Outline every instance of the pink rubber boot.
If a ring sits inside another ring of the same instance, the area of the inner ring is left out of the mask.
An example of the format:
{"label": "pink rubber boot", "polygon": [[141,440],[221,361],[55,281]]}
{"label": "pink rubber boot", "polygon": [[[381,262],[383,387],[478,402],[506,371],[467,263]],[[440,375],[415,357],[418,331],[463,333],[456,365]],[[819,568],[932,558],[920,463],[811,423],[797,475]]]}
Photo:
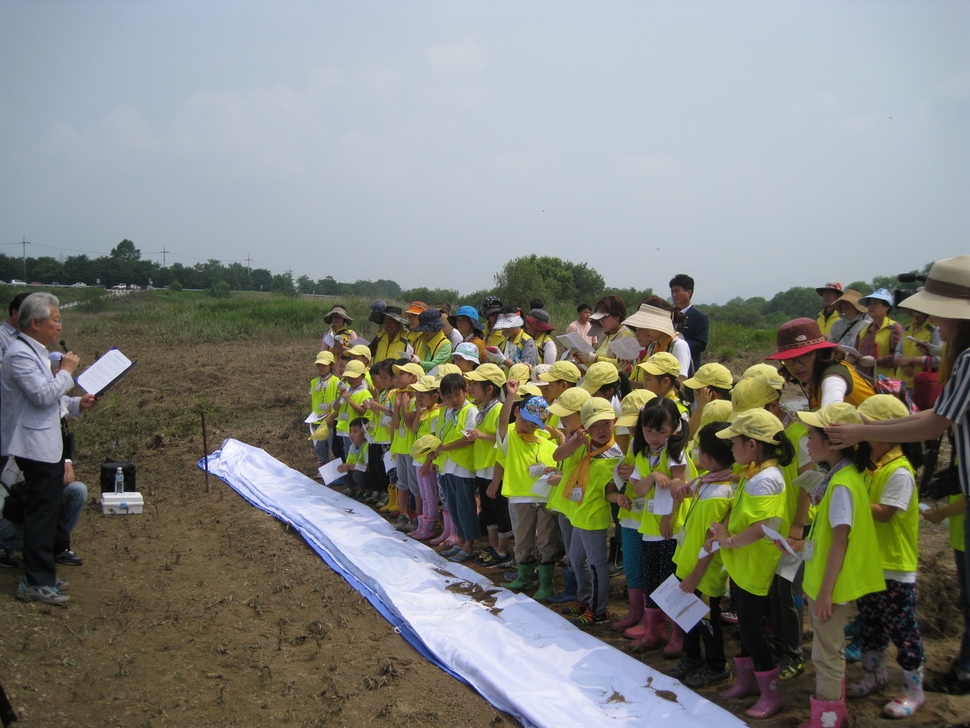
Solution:
{"label": "pink rubber boot", "polygon": [[727,689],[719,693],[720,697],[734,699],[739,699],[760,693],[755,674],[753,660],[749,657],[734,657],[735,666],[736,680],[734,685]]}
{"label": "pink rubber boot", "polygon": [[642,621],[644,609],[644,591],[641,589],[636,589],[628,588],[629,611],[627,615],[624,619],[614,622],[609,627],[615,631],[622,631],[637,625]]}
{"label": "pink rubber boot", "polygon": [[430,545],[437,546],[442,544],[446,541],[453,529],[450,513],[446,511],[442,512],[443,520],[443,528],[441,533],[436,537],[430,540]]}
{"label": "pink rubber boot", "polygon": [[754,672],[755,677],[760,694],[759,700],[745,712],[747,716],[757,719],[765,719],[781,711],[785,705],[784,699],[781,690],[780,669],[777,665],[774,669],[764,672]]}

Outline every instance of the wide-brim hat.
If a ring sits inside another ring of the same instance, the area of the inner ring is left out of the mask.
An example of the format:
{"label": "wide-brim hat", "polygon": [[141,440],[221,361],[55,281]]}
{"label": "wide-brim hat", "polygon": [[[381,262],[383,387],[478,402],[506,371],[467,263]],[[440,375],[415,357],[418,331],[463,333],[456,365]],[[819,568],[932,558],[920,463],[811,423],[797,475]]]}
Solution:
{"label": "wide-brim hat", "polygon": [[958,319],[970,319],[970,255],[962,255],[936,262],[932,267],[922,290],[905,299],[906,308],[933,316]]}
{"label": "wide-brim hat", "polygon": [[483,329],[479,319],[479,313],[473,306],[463,305],[458,308],[455,312],[447,317],[449,322],[452,327],[457,327],[457,321],[458,317],[463,316],[469,319],[474,330],[481,333]]}
{"label": "wide-brim hat", "polygon": [[634,328],[658,331],[673,339],[675,332],[670,313],[657,307],[642,303],[637,311],[622,322],[625,325]]}
{"label": "wide-brim hat", "polygon": [[403,325],[408,325],[409,321],[403,316],[403,312],[401,308],[396,306],[386,306],[383,311],[383,315],[394,320]]}
{"label": "wide-brim hat", "polygon": [[436,309],[426,309],[419,314],[418,321],[418,325],[413,328],[413,331],[418,333],[427,332],[436,332],[441,330],[444,326],[440,312]]}
{"label": "wide-brim hat", "polygon": [[860,304],[860,300],[862,297],[862,293],[854,289],[846,289],[843,293],[841,297],[834,302],[834,306],[844,302],[846,302],[853,306],[859,313],[866,313],[866,307]]}
{"label": "wide-brim hat", "polygon": [[555,327],[550,324],[550,316],[545,310],[536,308],[529,311],[525,318],[528,323],[535,328],[541,331],[552,331]]}
{"label": "wide-brim hat", "polygon": [[841,283],[837,282],[828,282],[823,286],[816,288],[815,291],[820,295],[826,292],[831,291],[836,292],[841,294],[843,291],[843,287]]}
{"label": "wide-brim hat", "polygon": [[324,317],[324,321],[328,324],[332,324],[332,319],[334,315],[338,315],[347,323],[352,323],[353,321],[352,317],[347,313],[346,309],[341,306],[334,306]]}
{"label": "wide-brim hat", "polygon": [[504,314],[500,313],[494,324],[493,329],[496,330],[501,330],[521,327],[525,324],[522,315],[511,313]]}
{"label": "wide-brim hat", "polygon": [[476,344],[469,342],[461,342],[452,353],[451,357],[460,357],[468,361],[475,363],[476,365],[480,363],[480,350]]}
{"label": "wide-brim hat", "polygon": [[409,306],[404,312],[404,314],[409,315],[420,315],[424,311],[428,309],[428,305],[423,302],[419,301],[414,301],[409,304]]}
{"label": "wide-brim hat", "polygon": [[887,288],[879,288],[868,295],[861,298],[859,304],[867,307],[872,301],[880,301],[886,304],[891,308],[895,305],[895,302],[892,294]]}
{"label": "wide-brim hat", "polygon": [[822,334],[816,321],[806,318],[799,318],[787,322],[781,325],[776,333],[777,352],[764,358],[771,360],[791,359],[818,349],[835,348],[837,344],[830,342]]}

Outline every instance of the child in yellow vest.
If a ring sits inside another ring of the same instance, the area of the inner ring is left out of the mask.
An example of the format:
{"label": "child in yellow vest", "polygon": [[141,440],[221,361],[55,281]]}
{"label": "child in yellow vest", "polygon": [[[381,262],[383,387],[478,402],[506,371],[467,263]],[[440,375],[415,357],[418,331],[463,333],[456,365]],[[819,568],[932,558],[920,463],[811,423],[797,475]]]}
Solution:
{"label": "child in yellow vest", "polygon": [[631,551],[639,545],[645,608],[641,623],[630,630],[635,647],[646,650],[664,646],[664,657],[679,657],[682,651],[683,631],[677,624],[671,622],[669,642],[666,636],[666,616],[650,596],[675,570],[673,557],[677,542],[675,536],[681,525],[680,504],[675,503],[669,513],[657,512],[661,494],[672,496],[670,489],[674,481],[686,482],[697,475],[686,451],[689,434],[688,424],[673,401],[659,395],[646,403],[640,412],[634,434],[632,449],[634,470],[630,477],[635,497],[631,514],[640,520],[637,532],[641,543],[631,545]]}
{"label": "child in yellow vest", "polygon": [[334,483],[344,487],[343,494],[363,501],[370,489],[370,480],[368,470],[368,456],[369,444],[366,439],[366,418],[355,418],[349,426],[348,448],[344,457],[345,462],[337,466],[337,471],[345,474]]}
{"label": "child in yellow vest", "polygon": [[395,387],[390,398],[392,411],[390,426],[392,433],[390,450],[394,455],[394,480],[393,490],[389,490],[390,499],[386,511],[393,519],[407,513],[408,499],[412,492],[419,493],[417,478],[410,453],[414,438],[412,426],[415,415],[415,393],[411,386],[425,373],[421,367],[404,359],[399,359],[392,366]]}
{"label": "child in yellow vest", "polygon": [[759,694],[759,699],[745,714],[753,718],[768,718],[785,707],[780,688],[779,667],[772,654],[763,630],[763,622],[769,610],[769,591],[781,553],[764,536],[763,526],[768,525],[785,537],[788,531],[785,483],[780,467],[787,465],[794,457],[792,445],[784,435],[782,423],[772,414],[759,407],[739,413],[729,427],[717,433],[718,438],[732,440],[732,451],[737,465],[741,467],[741,480],[736,489],[727,522],[713,522],[711,528],[712,537],[706,547],[710,553],[710,541],[717,541],[722,550],[722,557],[732,584],[732,594],[737,594],[740,653],[735,657],[736,683],[719,696],[736,699]]}
{"label": "child in yellow vest", "polygon": [[[441,411],[440,402],[439,384],[436,378],[430,375],[423,375],[411,387],[415,392],[415,414],[412,420],[413,443],[428,435],[434,435],[440,439],[440,435],[437,430],[438,417]],[[434,453],[423,453],[415,458],[412,445],[413,468],[415,477],[411,492],[415,502],[415,512],[420,516],[425,516],[428,510],[433,507],[436,519],[438,505],[437,472]],[[410,533],[427,524],[426,520],[420,521],[416,518],[401,524],[400,517],[397,530]],[[417,493],[413,488],[417,485]]]}
{"label": "child in yellow vest", "polygon": [[[613,481],[613,471],[623,454],[615,444],[613,429],[616,418],[612,405],[601,397],[591,397],[579,412],[584,427],[573,432],[554,454],[555,460],[563,462],[561,480],[554,486],[572,506],[566,514],[573,528],[569,559],[577,573],[577,601],[562,611],[578,626],[608,623],[609,578],[607,544],[607,530],[611,521],[610,502],[629,509],[633,503],[629,497],[620,493]],[[588,571],[579,565],[588,563]]]}
{"label": "child in yellow vest", "polygon": [[[917,467],[922,461],[921,445],[870,441],[875,470],[870,472],[869,497],[886,589],[860,597],[857,601],[860,616],[863,676],[846,687],[846,695],[850,698],[863,697],[887,685],[886,652],[890,638],[897,648],[897,662],[903,672],[903,693],[884,706],[883,715],[892,718],[908,718],[924,703],[923,686],[924,649],[920,630],[916,616],[916,578],[918,563],[919,498],[916,486],[914,464],[907,455],[915,457]],[[879,394],[869,398],[859,406],[858,413],[871,422],[906,417],[909,413],[907,407],[893,395]]]}
{"label": "child in yellow vest", "polygon": [[[392,358],[375,363],[369,370],[372,384],[371,388],[372,398],[364,403],[366,410],[369,460],[368,465],[374,492],[368,503],[376,503],[381,495],[386,493],[389,483],[384,457],[389,449],[392,436],[391,428],[392,412],[390,399],[394,380]],[[387,495],[381,505],[387,502]]]}
{"label": "child in yellow vest", "polygon": [[[681,581],[680,590],[694,594],[703,600],[710,610],[709,614],[685,635],[680,663],[667,674],[693,689],[705,688],[727,680],[731,675],[726,662],[720,615],[720,601],[726,590],[726,576],[720,551],[701,556],[701,547],[705,544],[710,523],[722,521],[729,512],[733,499],[732,467],[734,463],[731,442],[717,437],[717,433],[728,427],[727,422],[714,422],[700,429],[697,434],[699,448],[698,463],[705,474],[676,490],[678,498],[690,498],[690,505],[685,515],[682,530],[674,556],[676,575]],[[704,657],[700,657],[702,640],[704,644]]]}
{"label": "child in yellow vest", "polygon": [[467,385],[463,375],[455,373],[446,375],[439,383],[439,392],[443,406],[437,418],[435,435],[442,441],[436,453],[436,461],[440,475],[439,479],[456,531],[458,543],[450,550],[441,553],[452,561],[462,563],[471,559],[474,551],[474,541],[481,536],[475,497],[477,490],[474,459],[474,438],[468,435],[475,427],[478,410],[467,398]]}
{"label": "child in yellow vest", "polygon": [[337,435],[343,438],[343,453],[347,453],[350,449],[349,436],[349,426],[351,421],[365,415],[367,411],[363,403],[372,397],[365,380],[366,368],[360,361],[350,361],[345,366],[339,387],[337,403],[332,415],[335,419]]}
{"label": "child in yellow vest", "polygon": [[[518,591],[529,588],[534,584],[537,569],[539,577],[539,589],[532,597],[538,600],[544,600],[552,595],[554,564],[559,545],[559,532],[555,514],[546,508],[549,493],[548,474],[555,470],[554,454],[557,444],[541,434],[548,416],[548,405],[543,397],[534,396],[515,402],[520,384],[516,379],[507,383],[507,396],[498,417],[498,456],[491,488],[501,483],[502,493],[509,501],[515,533],[515,558],[517,565],[517,578],[501,585]],[[509,420],[514,417],[514,426],[509,427]],[[539,556],[538,566],[534,556],[535,551]]]}
{"label": "child in yellow vest", "polygon": [[[311,413],[321,419],[310,424],[311,435],[328,419],[337,396],[340,379],[333,375],[334,364],[335,360],[333,353],[328,351],[320,351],[316,358],[315,365],[318,375],[310,382]],[[320,467],[330,460],[329,438],[321,440],[313,439],[313,446]]]}
{"label": "child in yellow vest", "polygon": [[799,416],[809,427],[809,450],[815,463],[827,469],[825,479],[811,491],[812,501],[819,508],[805,541],[788,540],[791,546],[800,550],[805,566],[803,586],[808,596],[814,634],[812,658],[816,673],[816,690],[810,701],[811,720],[803,725],[808,728],[840,728],[847,718],[844,682],[843,632],[849,610],[849,602],[871,593],[883,591],[886,587],[879,561],[873,557],[879,550],[865,479],[866,466],[871,457],[871,448],[866,441],[854,446],[844,446],[829,439],[823,428],[836,424],[862,424],[862,418],[852,405],[840,401],[826,406],[814,413],[798,412]]}

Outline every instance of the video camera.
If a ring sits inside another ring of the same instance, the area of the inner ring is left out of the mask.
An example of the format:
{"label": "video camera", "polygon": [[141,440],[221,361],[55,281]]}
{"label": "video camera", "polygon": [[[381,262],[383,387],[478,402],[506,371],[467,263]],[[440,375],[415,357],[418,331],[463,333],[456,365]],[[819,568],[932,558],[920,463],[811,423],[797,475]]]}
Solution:
{"label": "video camera", "polygon": [[[905,300],[916,292],[917,288],[902,288],[893,290],[894,306],[899,307]],[[898,283],[917,283],[921,284],[926,282],[926,276],[913,273],[905,273],[897,275]]]}

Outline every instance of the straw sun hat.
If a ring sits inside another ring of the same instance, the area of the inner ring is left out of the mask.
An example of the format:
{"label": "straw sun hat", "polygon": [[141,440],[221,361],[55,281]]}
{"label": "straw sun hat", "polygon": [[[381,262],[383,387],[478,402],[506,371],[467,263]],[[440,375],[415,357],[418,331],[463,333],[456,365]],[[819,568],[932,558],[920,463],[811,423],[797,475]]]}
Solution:
{"label": "straw sun hat", "polygon": [[932,267],[922,290],[907,298],[905,302],[906,308],[942,318],[970,319],[970,255],[962,255],[936,262]]}

